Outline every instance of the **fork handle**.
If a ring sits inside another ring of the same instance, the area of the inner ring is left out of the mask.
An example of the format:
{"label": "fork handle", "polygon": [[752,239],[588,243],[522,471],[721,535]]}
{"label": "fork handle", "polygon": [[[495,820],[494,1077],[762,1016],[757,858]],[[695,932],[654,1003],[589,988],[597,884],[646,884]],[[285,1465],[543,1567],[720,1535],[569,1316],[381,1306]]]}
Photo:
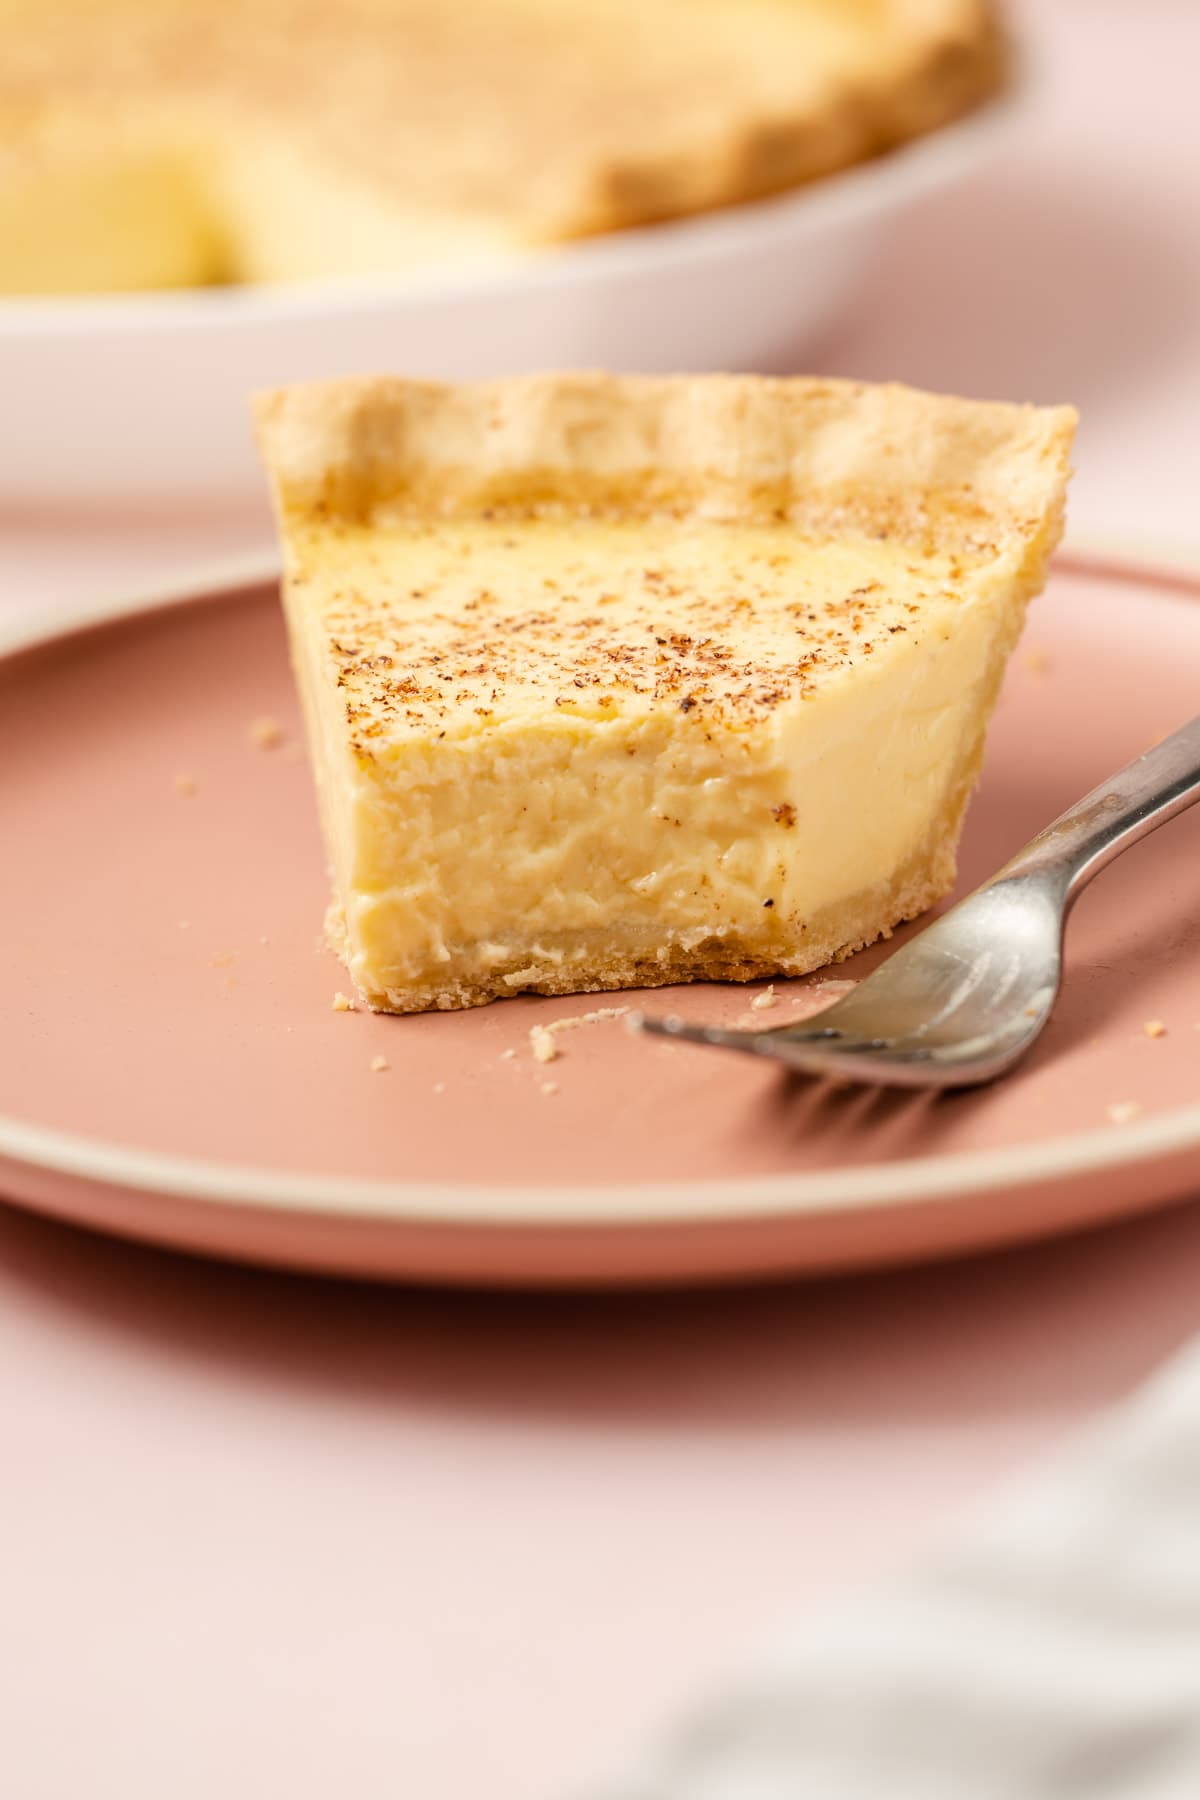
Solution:
{"label": "fork handle", "polygon": [[1054,881],[1065,904],[1073,900],[1091,878],[1128,847],[1200,799],[1200,718],[1196,718],[1111,776],[1047,826],[998,872],[994,882],[1030,875]]}

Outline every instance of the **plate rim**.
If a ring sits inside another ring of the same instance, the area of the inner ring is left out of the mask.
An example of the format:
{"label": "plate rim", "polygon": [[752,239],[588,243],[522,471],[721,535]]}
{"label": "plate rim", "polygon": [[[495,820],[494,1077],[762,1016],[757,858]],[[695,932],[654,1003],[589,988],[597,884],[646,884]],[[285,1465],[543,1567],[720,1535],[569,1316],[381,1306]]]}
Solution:
{"label": "plate rim", "polygon": [[[304,1173],[147,1150],[0,1114],[0,1161],[54,1175],[236,1211],[459,1229],[584,1231],[697,1226],[803,1216],[807,1218],[971,1199],[975,1195],[1079,1178],[1095,1171],[1151,1163],[1200,1146],[1200,1102],[1115,1129],[1110,1125],[1011,1147],[922,1156],[847,1169],[654,1183],[482,1183],[382,1180],[326,1172]],[[275,552],[242,553],[42,621],[23,614],[0,629],[0,663],[98,629],[130,622],[177,605],[207,603],[274,583],[280,571]],[[1200,599],[1200,552],[1143,540],[1073,537],[1054,565],[1068,576],[1146,583],[1193,603]]]}
{"label": "plate rim", "polygon": [[95,333],[104,337],[304,320],[330,313],[450,306],[474,299],[515,296],[655,270],[717,255],[731,255],[781,223],[801,235],[849,224],[911,202],[972,171],[1020,121],[1040,85],[1029,58],[1012,86],[971,112],[884,153],[790,190],[680,218],[629,228],[534,251],[497,266],[454,274],[381,274],[215,288],[193,287],[152,291],[0,297],[0,344],[15,338]]}

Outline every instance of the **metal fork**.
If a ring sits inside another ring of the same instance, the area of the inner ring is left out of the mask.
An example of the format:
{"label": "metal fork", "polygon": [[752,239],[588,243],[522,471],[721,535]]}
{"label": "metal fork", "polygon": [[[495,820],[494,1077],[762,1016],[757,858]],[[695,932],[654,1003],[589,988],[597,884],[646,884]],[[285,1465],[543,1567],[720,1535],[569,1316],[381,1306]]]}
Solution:
{"label": "metal fork", "polygon": [[988,881],[892,956],[847,995],[807,1022],[792,1027],[745,1029],[698,1026],[673,1018],[638,1017],[630,1022],[641,1031],[775,1058],[794,1070],[820,1077],[873,1085],[927,1088],[970,1086],[988,1081],[1008,1071],[1034,1043],[1050,1017],[1061,983],[1064,928],[1072,904],[1087,882],[1124,850],[1200,798],[1200,717],[1133,761],[1055,820]]}

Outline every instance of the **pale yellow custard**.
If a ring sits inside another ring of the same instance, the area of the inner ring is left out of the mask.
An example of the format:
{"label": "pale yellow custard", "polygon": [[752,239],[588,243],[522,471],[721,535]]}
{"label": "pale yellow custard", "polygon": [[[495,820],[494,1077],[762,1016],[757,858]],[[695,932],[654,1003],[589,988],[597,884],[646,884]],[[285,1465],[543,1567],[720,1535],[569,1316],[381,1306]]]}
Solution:
{"label": "pale yellow custard", "polygon": [[[835,531],[810,507],[766,506],[755,482],[740,501],[701,463],[710,498],[637,510],[623,471],[604,474],[606,440],[622,444],[630,410],[661,441],[681,384],[563,377],[558,397],[568,429],[549,434],[557,396],[545,381],[447,391],[446,442],[453,446],[466,394],[479,406],[481,491],[454,461],[438,508],[436,460],[402,469],[438,411],[429,388],[392,386],[374,396],[386,426],[359,387],[355,433],[375,458],[373,502],[337,462],[347,389],[304,390],[266,404],[263,433],[276,478],[287,548],[286,606],[335,878],[339,942],[356,983],[371,1005],[392,1010],[460,1005],[518,991],[568,992],[707,976],[801,973],[862,946],[941,896],[953,880],[955,844],[999,682],[1059,519],[1070,414],[1002,408],[1044,466],[1044,497],[1006,536],[973,502],[966,517],[869,492],[862,506],[837,493]],[[801,387],[829,449],[844,461],[846,428],[880,423],[879,394],[891,393],[891,412],[945,406],[960,433],[972,408],[844,384],[731,383],[699,384],[745,428],[744,394],[795,422]],[[519,504],[484,446],[497,433],[525,441],[532,494]],[[330,398],[329,467],[313,483],[313,392]],[[396,431],[398,484],[387,476],[386,431]],[[540,409],[532,446],[524,405]],[[302,500],[294,478],[303,466],[311,492]],[[553,455],[565,458],[554,499]],[[661,464],[643,486],[663,489]]]}

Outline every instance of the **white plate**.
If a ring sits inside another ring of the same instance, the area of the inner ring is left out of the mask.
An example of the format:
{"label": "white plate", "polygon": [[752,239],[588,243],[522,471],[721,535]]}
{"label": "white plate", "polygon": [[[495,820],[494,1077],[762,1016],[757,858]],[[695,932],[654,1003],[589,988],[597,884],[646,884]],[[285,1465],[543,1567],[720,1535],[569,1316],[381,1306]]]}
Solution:
{"label": "white plate", "polygon": [[245,497],[261,488],[247,422],[246,394],[257,387],[326,376],[394,370],[425,377],[469,378],[555,367],[608,367],[630,371],[793,368],[798,351],[838,314],[871,262],[887,225],[918,198],[965,177],[1011,125],[1017,105],[1011,98],[876,161],[778,199],[576,245],[467,281],[372,280],[350,283],[0,302],[0,493],[6,501],[96,502]]}

